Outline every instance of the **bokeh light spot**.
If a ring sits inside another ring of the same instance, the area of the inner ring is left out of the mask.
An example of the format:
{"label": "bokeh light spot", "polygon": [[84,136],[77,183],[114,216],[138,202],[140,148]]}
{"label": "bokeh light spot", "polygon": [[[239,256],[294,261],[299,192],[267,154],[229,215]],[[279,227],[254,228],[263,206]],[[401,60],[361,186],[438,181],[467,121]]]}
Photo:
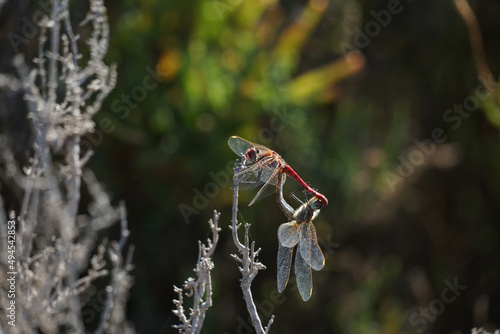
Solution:
{"label": "bokeh light spot", "polygon": [[200,39],[196,38],[189,43],[188,50],[190,56],[195,59],[199,59],[203,58],[206,54],[206,42]]}
{"label": "bokeh light spot", "polygon": [[212,114],[208,113],[201,113],[203,114],[199,115],[196,121],[196,125],[198,129],[204,132],[209,132],[214,129],[216,122],[215,118]]}

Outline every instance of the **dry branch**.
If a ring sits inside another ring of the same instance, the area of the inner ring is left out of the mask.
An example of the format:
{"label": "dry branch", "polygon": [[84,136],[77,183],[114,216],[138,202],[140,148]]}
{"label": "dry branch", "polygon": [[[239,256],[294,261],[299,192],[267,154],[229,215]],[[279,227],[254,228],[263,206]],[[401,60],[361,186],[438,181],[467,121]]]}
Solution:
{"label": "dry branch", "polygon": [[[0,135],[0,186],[6,186],[21,200],[15,214],[12,210],[8,217],[0,197],[0,249],[7,249],[5,232],[10,221],[16,222],[15,283],[16,320],[14,326],[0,322],[0,332],[17,333],[85,333],[94,329],[90,319],[100,319],[96,333],[130,333],[134,331],[125,319],[125,307],[132,281],[130,275],[132,251],[124,261],[122,255],[128,235],[125,207],[114,208],[108,196],[91,172],[83,170],[93,151],[81,152],[81,138],[96,129],[92,117],[99,110],[104,99],[115,85],[116,73],[114,65],[109,66],[103,62],[109,40],[109,28],[103,0],[90,0],[90,8],[83,24],[90,25],[91,34],[87,40],[89,55],[84,63],[79,52],[80,37],[73,32],[67,0],[50,0],[50,13],[39,21],[38,56],[30,63],[20,53],[12,60],[18,74],[0,74],[0,87],[22,94],[27,106],[29,120],[33,141],[27,149],[28,163],[17,161],[13,153],[14,139],[9,133]],[[94,297],[90,290],[97,279],[110,281],[106,286],[107,298],[105,304],[96,309],[90,309],[85,300]],[[121,220],[121,237],[119,243],[103,241],[96,248],[97,232]],[[86,184],[91,200],[88,211],[80,209],[81,185],[82,179]],[[7,319],[6,308],[14,300],[0,293],[0,318]],[[10,267],[5,256],[0,256],[0,268]],[[0,269],[0,280],[5,281],[5,271]]]}
{"label": "dry branch", "polygon": [[[215,210],[213,218],[208,221],[212,232],[212,240],[208,238],[206,244],[198,242],[199,250],[198,260],[196,266],[193,270],[198,278],[195,279],[190,277],[184,283],[182,289],[174,286],[174,290],[178,295],[178,299],[174,299],[175,309],[173,312],[179,319],[181,323],[171,326],[179,330],[179,333],[191,334],[200,333],[207,309],[212,306],[212,287],[211,272],[215,266],[211,258],[214,252],[218,242],[220,229],[218,225],[220,214]],[[183,295],[193,298],[193,307],[191,308],[189,318],[185,313]]]}
{"label": "dry branch", "polygon": [[[238,268],[242,275],[241,284],[240,284],[245,302],[251,319],[252,325],[258,334],[268,333],[271,326],[274,320],[274,315],[272,315],[266,327],[263,328],[252,294],[251,287],[252,282],[258,273],[258,271],[266,269],[265,265],[258,261],[257,257],[261,249],[255,250],[255,242],[249,243],[249,230],[251,225],[249,223],[245,224],[244,243],[239,242],[238,230],[241,226],[241,223],[238,223],[237,219],[238,207],[238,184],[236,179],[234,180],[233,193],[232,218],[230,227],[232,231],[233,241],[237,248],[241,256],[241,257],[236,254],[230,254],[239,263]],[[239,167],[239,166],[235,166],[235,175]]]}

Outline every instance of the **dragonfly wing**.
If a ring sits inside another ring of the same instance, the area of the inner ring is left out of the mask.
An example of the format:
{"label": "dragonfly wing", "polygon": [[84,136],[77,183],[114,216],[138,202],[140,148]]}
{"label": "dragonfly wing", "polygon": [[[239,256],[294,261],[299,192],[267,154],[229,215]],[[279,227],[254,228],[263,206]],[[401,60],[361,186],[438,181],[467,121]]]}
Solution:
{"label": "dragonfly wing", "polygon": [[[234,175],[233,179],[237,181],[239,189],[243,190],[256,188],[261,185],[266,181],[262,177],[262,170],[258,165],[253,165],[244,168],[244,169]],[[231,183],[231,188],[234,188],[233,183]]]}
{"label": "dragonfly wing", "polygon": [[314,225],[309,222],[302,224],[300,232],[300,242],[299,246],[300,254],[306,262],[311,267],[315,270],[321,270],[324,266],[324,257],[318,243],[316,231]]}
{"label": "dragonfly wing", "polygon": [[244,155],[248,149],[254,147],[254,144],[238,136],[231,136],[228,140],[228,145],[232,150],[235,153],[239,156],[243,154]]}
{"label": "dragonfly wing", "polygon": [[228,145],[232,150],[235,153],[239,156],[244,155],[250,149],[254,147],[259,149],[263,151],[270,151],[270,149],[264,146],[257,144],[251,142],[238,136],[231,136],[228,140]]}
{"label": "dragonfly wing", "polygon": [[276,187],[272,183],[268,183],[261,187],[261,188],[258,193],[257,193],[249,204],[249,206],[253,205],[257,201],[266,197],[273,194],[275,191]]}
{"label": "dragonfly wing", "polygon": [[[270,158],[271,157],[266,157],[250,165],[244,166],[242,170],[236,173],[233,178],[237,180],[240,189],[244,190],[248,189],[252,189],[270,181],[270,179],[274,177],[278,170],[278,163]],[[275,184],[276,181],[271,180],[271,183]],[[232,183],[230,187],[233,187]]]}
{"label": "dragonfly wing", "polygon": [[293,247],[285,247],[280,244],[279,245],[277,260],[277,285],[279,293],[283,292],[286,287],[289,277],[292,257],[293,251]]}
{"label": "dragonfly wing", "polygon": [[295,257],[295,270],[296,280],[299,292],[303,300],[306,301],[310,299],[312,292],[312,278],[311,267],[304,260],[298,251]]}
{"label": "dragonfly wing", "polygon": [[266,174],[262,177],[267,179],[264,184],[254,197],[249,205],[250,206],[252,205],[258,200],[268,196],[275,192],[277,187],[277,176],[279,172],[278,168],[274,168],[273,172],[269,173],[272,167],[271,168],[267,168],[263,169],[263,174]]}
{"label": "dragonfly wing", "polygon": [[285,223],[281,224],[278,230],[278,236],[279,244],[284,247],[294,247],[299,241],[299,226],[296,222],[292,221],[293,222]]}

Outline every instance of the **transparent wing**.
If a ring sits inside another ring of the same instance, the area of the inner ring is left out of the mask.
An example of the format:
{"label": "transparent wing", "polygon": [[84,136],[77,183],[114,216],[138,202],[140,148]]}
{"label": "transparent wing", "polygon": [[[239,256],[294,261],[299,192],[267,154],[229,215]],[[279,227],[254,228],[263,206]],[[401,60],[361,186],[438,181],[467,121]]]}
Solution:
{"label": "transparent wing", "polygon": [[265,158],[253,164],[247,166],[243,166],[241,170],[232,177],[237,180],[240,189],[253,189],[266,182],[271,178],[275,171],[278,167],[278,163]]}
{"label": "transparent wing", "polygon": [[[277,176],[279,172],[279,163],[274,160],[264,158],[235,174],[234,178],[238,182],[239,188],[243,190],[252,189],[263,185],[250,204],[251,205],[256,201],[269,195],[275,192],[277,181]],[[233,184],[231,184],[231,188],[233,188]]]}
{"label": "transparent wing", "polygon": [[261,199],[270,195],[276,191],[277,187],[278,178],[277,177],[279,173],[279,172],[278,168],[275,168],[274,172],[270,177],[260,189],[254,197],[250,203],[249,206],[253,205],[257,200]]}
{"label": "transparent wing", "polygon": [[304,260],[302,256],[297,251],[295,258],[295,270],[296,280],[299,292],[303,300],[306,301],[310,299],[312,292],[312,277],[311,268]]}
{"label": "transparent wing", "polygon": [[231,136],[228,140],[228,145],[232,150],[235,153],[239,156],[243,155],[251,148],[255,147],[265,151],[265,150],[269,151],[270,149],[264,146],[253,143],[249,141],[238,136]]}
{"label": "transparent wing", "polygon": [[301,223],[300,232],[300,239],[299,250],[300,254],[306,263],[315,270],[321,270],[324,266],[324,257],[320,248],[317,241],[317,236],[316,231],[313,224],[309,222]]}
{"label": "transparent wing", "polygon": [[293,252],[293,247],[288,248],[281,245],[279,245],[277,260],[277,285],[279,293],[283,292],[286,287],[289,277],[291,265],[292,256]]}
{"label": "transparent wing", "polygon": [[248,206],[250,206],[260,199],[274,193],[277,186],[277,176],[281,169],[280,167],[284,162],[277,154],[266,147],[251,142],[237,136],[233,136],[228,139],[228,144],[233,151],[240,156],[244,156],[249,149],[256,148],[265,153],[258,161],[252,162],[244,159],[242,164],[243,169],[234,175],[233,179],[238,183],[239,189],[243,190],[256,188],[262,185],[262,187],[254,197]]}
{"label": "transparent wing", "polygon": [[293,221],[292,222],[286,223],[281,224],[278,230],[278,236],[279,244],[284,247],[294,247],[299,242],[300,230],[300,225]]}

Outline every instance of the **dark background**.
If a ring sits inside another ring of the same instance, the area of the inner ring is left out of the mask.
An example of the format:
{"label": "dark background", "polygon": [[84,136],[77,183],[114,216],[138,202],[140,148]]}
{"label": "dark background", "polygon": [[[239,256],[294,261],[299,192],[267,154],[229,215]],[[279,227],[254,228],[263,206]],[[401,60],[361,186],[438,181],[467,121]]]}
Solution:
{"label": "dark background", "polygon": [[[473,95],[481,85],[473,59],[468,30],[451,1],[403,0],[384,28],[379,25],[371,12],[387,11],[389,1],[314,0],[310,2],[300,1],[201,0],[193,1],[132,0],[106,3],[111,27],[108,61],[118,65],[118,84],[96,117],[97,131],[85,144],[97,151],[89,164],[117,202],[125,199],[128,210],[132,244],[136,245],[134,281],[127,314],[139,333],[174,333],[173,284],[179,286],[191,275],[198,255],[197,242],[211,236],[207,222],[215,209],[221,212],[219,244],[214,257],[214,305],[207,313],[203,333],[248,333],[246,311],[239,286],[239,272],[230,254],[236,251],[228,228],[231,213],[230,164],[236,157],[227,145],[228,137],[235,134],[277,150],[304,179],[328,197],[329,203],[314,222],[327,261],[324,270],[313,273],[314,291],[310,301],[303,303],[292,281],[282,295],[276,292],[277,227],[286,220],[271,196],[247,207],[255,191],[240,193],[240,221],[251,222],[251,237],[262,250],[259,257],[268,269],[259,273],[251,288],[265,324],[272,313],[276,315],[271,333],[467,333],[475,326],[496,329],[500,321],[499,256],[500,181],[499,100],[490,94],[479,100]],[[500,49],[500,4],[493,0],[470,1],[479,21],[486,57],[494,77],[498,81]],[[20,31],[22,17],[32,15],[38,8],[27,1],[9,1],[2,9],[2,68],[8,68],[13,51],[5,37],[9,31]],[[76,0],[71,6],[75,23],[84,17],[88,3]],[[461,115],[448,109],[471,102],[470,111]],[[29,56],[35,49],[35,39],[19,48]],[[430,142],[436,129],[442,129],[439,143]],[[456,298],[448,289],[454,282],[460,285]],[[346,45],[359,50],[346,58]],[[290,178],[287,193],[297,187]],[[181,210],[192,210],[186,219]],[[372,34],[363,38],[359,32]]]}

